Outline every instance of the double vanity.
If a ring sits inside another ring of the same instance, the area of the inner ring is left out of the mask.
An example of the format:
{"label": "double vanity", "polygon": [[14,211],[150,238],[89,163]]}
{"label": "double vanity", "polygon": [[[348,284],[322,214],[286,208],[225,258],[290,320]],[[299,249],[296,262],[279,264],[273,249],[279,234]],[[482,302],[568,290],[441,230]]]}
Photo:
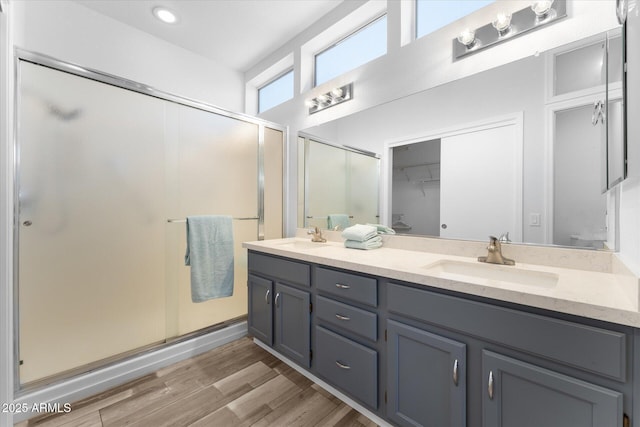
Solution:
{"label": "double vanity", "polygon": [[640,392],[640,313],[638,309],[638,280],[611,253],[518,245],[503,245],[504,255],[516,260],[515,267],[478,263],[477,257],[486,254],[486,244],[399,236],[384,236],[384,247],[369,251],[346,249],[336,232],[326,243],[316,243],[302,237],[244,243],[248,250],[249,332],[261,345],[372,417],[378,424],[442,427],[516,426],[521,427],[610,427],[640,424]]}

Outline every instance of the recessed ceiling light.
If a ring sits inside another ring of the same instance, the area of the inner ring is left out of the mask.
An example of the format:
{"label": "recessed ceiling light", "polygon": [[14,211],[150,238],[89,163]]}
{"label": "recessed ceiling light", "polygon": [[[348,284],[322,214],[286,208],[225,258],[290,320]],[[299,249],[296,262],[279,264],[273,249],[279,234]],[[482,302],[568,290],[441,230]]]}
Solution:
{"label": "recessed ceiling light", "polygon": [[171,24],[177,22],[177,16],[171,11],[163,7],[157,7],[153,9],[153,13],[155,17],[164,22],[167,23]]}

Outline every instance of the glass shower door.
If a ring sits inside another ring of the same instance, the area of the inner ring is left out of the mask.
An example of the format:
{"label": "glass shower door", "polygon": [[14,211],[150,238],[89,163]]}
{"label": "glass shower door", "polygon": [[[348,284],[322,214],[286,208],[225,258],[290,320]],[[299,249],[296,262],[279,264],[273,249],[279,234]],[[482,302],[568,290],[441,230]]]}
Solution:
{"label": "glass shower door", "polygon": [[190,269],[183,264],[186,245],[186,224],[182,222],[167,223],[168,310],[167,315],[167,337],[175,337],[247,314],[247,262],[246,250],[242,248],[242,242],[258,240],[258,125],[176,104],[169,104],[167,112],[167,147],[168,219],[184,220],[188,215],[229,215],[233,217],[234,250],[234,290],[232,296],[195,303],[191,302]]}
{"label": "glass shower door", "polygon": [[165,219],[162,214],[165,204],[163,130],[164,101],[23,61],[20,65],[19,146],[20,163],[18,180],[19,186],[18,245],[20,383],[27,383],[164,340],[165,336]]}

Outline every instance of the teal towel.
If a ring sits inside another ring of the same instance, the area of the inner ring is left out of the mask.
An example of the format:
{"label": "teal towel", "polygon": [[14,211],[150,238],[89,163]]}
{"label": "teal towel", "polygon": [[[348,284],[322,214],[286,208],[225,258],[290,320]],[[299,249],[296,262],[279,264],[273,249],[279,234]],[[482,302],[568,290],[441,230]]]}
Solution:
{"label": "teal towel", "polygon": [[371,226],[378,228],[377,229],[378,233],[383,234],[396,234],[395,230],[394,230],[391,228],[381,224],[365,224]]}
{"label": "teal towel", "polygon": [[346,248],[359,249],[365,250],[374,249],[378,248],[382,246],[382,239],[379,235],[369,239],[362,242],[353,240],[345,240],[344,244]]}
{"label": "teal towel", "polygon": [[201,302],[215,298],[227,297],[233,295],[234,273],[234,251],[232,221],[231,216],[188,216],[187,221],[187,247],[184,264],[191,267],[191,294],[193,302]]}
{"label": "teal towel", "polygon": [[350,220],[348,215],[344,214],[329,214],[328,217],[328,230],[344,230],[350,226]]}
{"label": "teal towel", "polygon": [[363,242],[373,237],[377,236],[378,232],[376,227],[368,225],[358,224],[347,228],[342,232],[342,238],[348,240],[352,240],[356,241]]}

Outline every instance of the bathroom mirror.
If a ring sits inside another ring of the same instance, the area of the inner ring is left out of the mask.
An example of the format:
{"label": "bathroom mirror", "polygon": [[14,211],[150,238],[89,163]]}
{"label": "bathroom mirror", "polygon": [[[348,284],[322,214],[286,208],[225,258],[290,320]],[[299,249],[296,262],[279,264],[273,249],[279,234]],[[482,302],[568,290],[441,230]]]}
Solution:
{"label": "bathroom mirror", "polygon": [[300,134],[298,140],[298,160],[299,164],[298,183],[298,224],[302,227],[318,227],[322,229],[340,230],[357,223],[379,223],[378,205],[380,160],[379,155],[350,147],[336,145],[311,135]]}
{"label": "bathroom mirror", "polygon": [[[397,233],[477,240],[508,232],[511,241],[541,245],[558,245],[602,249],[615,248],[615,191],[605,191],[621,180],[619,165],[623,162],[622,101],[622,35],[619,29],[529,57],[381,105],[305,130],[307,134],[330,139],[332,143],[360,147],[382,153],[380,221],[395,228]],[[303,200],[313,199],[314,195],[303,191]],[[603,120],[609,111],[605,106],[610,106],[610,120]],[[302,161],[298,171],[307,174]],[[315,161],[311,152],[306,164]],[[299,225],[304,226],[303,218],[299,218]]]}

